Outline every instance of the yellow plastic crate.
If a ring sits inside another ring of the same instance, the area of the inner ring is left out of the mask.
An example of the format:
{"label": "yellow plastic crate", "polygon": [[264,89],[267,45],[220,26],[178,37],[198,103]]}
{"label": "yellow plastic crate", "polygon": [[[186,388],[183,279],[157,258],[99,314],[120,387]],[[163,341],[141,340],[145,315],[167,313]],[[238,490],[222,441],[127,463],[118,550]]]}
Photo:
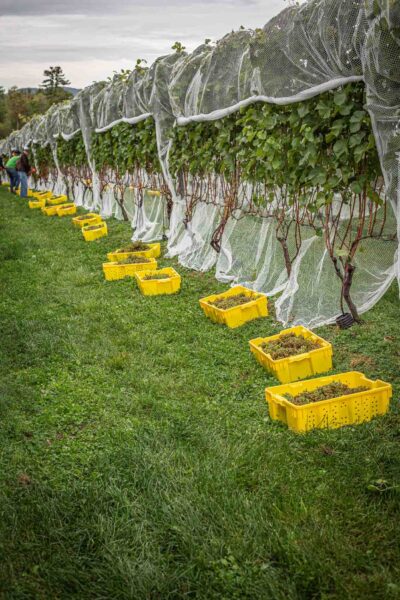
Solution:
{"label": "yellow plastic crate", "polygon": [[103,270],[106,280],[109,281],[121,280],[127,277],[135,277],[136,272],[145,270],[148,271],[153,271],[157,269],[157,262],[154,258],[149,260],[152,262],[140,263],[123,264],[116,262],[103,263]]}
{"label": "yellow plastic crate", "polygon": [[[264,338],[257,338],[249,341],[251,351],[262,366],[271,373],[282,383],[289,383],[301,379],[308,378],[321,373],[324,373],[332,369],[332,345],[303,326],[297,326],[282,331],[276,335]],[[311,351],[307,353],[300,354],[281,359],[275,360],[261,348],[261,345],[278,339],[287,334],[293,334],[319,344],[320,348]]]}
{"label": "yellow plastic crate", "polygon": [[[366,378],[362,373],[353,371],[337,375],[322,377],[294,383],[267,388],[265,392],[271,418],[287,424],[289,428],[296,432],[301,433],[317,428],[336,428],[370,421],[373,417],[385,414],[388,410],[390,400],[392,396],[392,386],[380,380],[374,381]],[[319,387],[333,383],[340,382],[353,388],[362,387],[368,387],[367,391],[357,393],[300,406],[295,405],[285,398],[285,394],[296,396],[305,391],[312,391]]]}
{"label": "yellow plastic crate", "polygon": [[88,227],[92,227],[93,223],[87,226],[82,228],[83,238],[84,236],[85,241],[94,241],[108,235],[108,230],[106,221],[105,222],[97,223],[98,227],[97,229],[93,230],[88,229]]}
{"label": "yellow plastic crate", "polygon": [[53,195],[51,191],[37,191],[32,193],[33,197],[37,198],[38,199],[46,199],[52,197],[52,195]]}
{"label": "yellow plastic crate", "polygon": [[156,271],[157,274],[168,275],[170,278],[163,280],[146,280],[145,277],[151,273],[153,273],[153,271],[146,270],[139,272],[135,275],[139,288],[143,295],[150,296],[175,294],[180,290],[181,284],[181,276],[172,268],[164,268]]}
{"label": "yellow plastic crate", "polygon": [[47,216],[56,216],[58,207],[57,205],[53,206],[45,206],[41,209],[43,214]]}
{"label": "yellow plastic crate", "polygon": [[140,256],[148,258],[158,258],[161,253],[161,247],[160,243],[148,243],[149,249],[144,251],[139,251],[123,253],[118,250],[108,253],[107,256],[108,260],[114,262],[125,260],[132,256]]}
{"label": "yellow plastic crate", "polygon": [[57,214],[59,217],[68,216],[76,214],[77,210],[76,205],[72,203],[66,203],[68,204],[64,204],[57,206]]}
{"label": "yellow plastic crate", "polygon": [[82,228],[88,225],[94,225],[102,223],[102,217],[99,215],[95,213],[87,213],[86,215],[82,215],[86,218],[82,219],[81,217],[76,217],[72,219],[72,222],[75,227]]}
{"label": "yellow plastic crate", "polygon": [[68,201],[68,197],[65,195],[60,195],[58,196],[53,196],[48,198],[47,201],[47,205],[52,206],[59,205],[67,202]]}
{"label": "yellow plastic crate", "polygon": [[45,199],[41,200],[36,200],[36,199],[34,200],[30,200],[28,203],[30,209],[40,209],[44,208],[46,204],[46,200]]}
{"label": "yellow plastic crate", "polygon": [[[268,302],[266,296],[260,294],[242,286],[237,286],[221,294],[214,294],[200,300],[200,305],[207,317],[216,323],[224,324],[231,328],[235,328],[241,326],[247,322],[260,318],[268,316]],[[239,294],[243,294],[252,299],[248,303],[227,309],[220,309],[208,303],[221,298],[233,296]]]}
{"label": "yellow plastic crate", "polygon": [[[32,190],[28,189],[27,192],[27,197],[34,197],[33,192]],[[21,191],[19,188],[16,192],[16,193],[19,197],[21,195]]]}

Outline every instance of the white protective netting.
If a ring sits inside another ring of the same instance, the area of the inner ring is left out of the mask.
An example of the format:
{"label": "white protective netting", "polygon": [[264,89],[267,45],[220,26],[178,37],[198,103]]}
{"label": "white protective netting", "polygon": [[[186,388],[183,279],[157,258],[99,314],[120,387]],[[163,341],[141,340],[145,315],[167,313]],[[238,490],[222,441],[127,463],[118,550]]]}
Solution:
{"label": "white protective netting", "polygon": [[[297,103],[349,82],[364,81],[367,93],[367,106],[372,122],[390,206],[385,227],[389,240],[367,240],[358,255],[352,293],[360,312],[367,310],[379,299],[396,276],[400,279],[400,260],[398,245],[400,223],[399,164],[397,155],[400,151],[400,3],[392,0],[310,0],[298,7],[289,7],[259,30],[242,30],[230,33],[216,44],[204,44],[189,55],[182,51],[160,58],[148,69],[136,69],[127,78],[115,77],[109,81],[94,84],[82,91],[68,104],[51,110],[9,137],[0,145],[3,152],[32,141],[41,145],[50,144],[55,157],[58,136],[68,141],[81,131],[93,177],[90,190],[76,185],[72,189],[77,203],[99,211],[106,216],[123,217],[113,185],[102,191],[91,155],[92,138],[122,122],[134,124],[151,116],[155,122],[159,157],[172,201],[172,212],[168,214],[166,197],[144,194],[143,201],[137,202],[136,190],[130,190],[128,177],[125,198],[128,215],[134,229],[133,238],[148,241],[168,237],[169,256],[177,256],[184,266],[204,271],[215,267],[218,279],[231,283],[243,283],[267,294],[282,293],[276,304],[278,319],[284,323],[300,323],[314,326],[334,320],[340,313],[340,285],[322,239],[305,231],[302,244],[289,277],[277,240],[273,221],[241,212],[231,215],[227,220],[218,253],[209,243],[222,218],[223,202],[212,205],[198,201],[189,220],[185,209],[186,201],[178,192],[179,187],[170,175],[168,157],[171,145],[169,133],[173,126],[184,127],[191,122],[216,120],[235,112],[241,107],[258,101],[282,105]],[[54,186],[60,191],[65,184],[58,168]]]}

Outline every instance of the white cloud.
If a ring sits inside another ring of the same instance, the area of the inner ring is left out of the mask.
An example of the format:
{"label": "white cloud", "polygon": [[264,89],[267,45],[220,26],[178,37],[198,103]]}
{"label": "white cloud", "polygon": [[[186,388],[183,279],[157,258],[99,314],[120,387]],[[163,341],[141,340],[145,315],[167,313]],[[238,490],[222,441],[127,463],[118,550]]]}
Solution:
{"label": "white cloud", "polygon": [[[104,79],[114,71],[123,68],[131,68],[138,57],[147,59],[150,64],[158,56],[169,53],[172,44],[178,39],[191,51],[206,38],[218,39],[233,29],[237,29],[242,25],[249,27],[261,27],[272,17],[286,6],[284,0],[253,1],[231,0],[175,0],[166,2],[158,0],[143,2],[120,0],[116,3],[104,0],[75,2],[40,0],[28,3],[31,16],[17,14],[23,7],[25,0],[8,4],[2,1],[6,6],[2,7],[0,49],[0,81],[6,88],[15,85],[26,87],[37,85],[42,79],[42,71],[50,65],[60,64],[74,87],[82,87],[95,80]],[[68,4],[68,14],[54,14],[55,10],[65,9]]]}

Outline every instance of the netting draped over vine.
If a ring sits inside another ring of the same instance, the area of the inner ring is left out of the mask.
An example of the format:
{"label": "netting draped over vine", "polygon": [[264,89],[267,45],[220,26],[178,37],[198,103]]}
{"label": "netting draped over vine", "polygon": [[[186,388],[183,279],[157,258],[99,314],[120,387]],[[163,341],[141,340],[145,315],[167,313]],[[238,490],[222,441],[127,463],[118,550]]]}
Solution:
{"label": "netting draped over vine", "polygon": [[[115,187],[126,185],[129,217],[135,229],[134,237],[148,241],[167,235],[170,255],[177,256],[185,266],[201,270],[216,267],[217,277],[223,281],[244,283],[267,294],[281,293],[276,305],[278,318],[284,323],[300,323],[313,326],[332,321],[340,312],[340,283],[323,239],[302,224],[302,240],[290,270],[286,269],[273,220],[247,210],[245,204],[227,213],[222,184],[212,184],[220,196],[212,204],[199,195],[189,215],[181,181],[170,171],[171,131],[172,127],[186,127],[192,122],[216,121],[254,103],[269,103],[283,106],[304,101],[350,82],[364,81],[366,91],[366,106],[370,116],[383,173],[386,195],[389,203],[380,236],[368,236],[354,260],[353,297],[360,311],[365,311],[379,299],[396,276],[400,279],[400,257],[398,251],[400,224],[399,160],[400,144],[400,4],[391,0],[310,0],[299,7],[289,7],[260,29],[231,32],[216,44],[205,43],[189,55],[182,51],[160,58],[148,69],[139,66],[127,77],[114,76],[109,82],[96,83],[81,91],[72,101],[49,110],[46,115],[34,119],[2,143],[2,152],[30,143],[51,147],[55,161],[53,181],[59,190],[66,182],[56,156],[58,140],[71,140],[80,133],[86,149],[89,173],[69,187],[77,197],[77,201],[106,215],[123,216]],[[128,174],[123,173],[108,186],[103,186],[92,155],[93,139],[122,123],[135,124],[150,118],[154,119],[162,176],[153,174],[151,181],[157,181],[162,195],[150,196],[131,182]],[[196,195],[195,181],[189,180],[185,189]],[[341,226],[346,231],[346,217],[341,216]],[[218,230],[221,237],[216,244],[213,235]],[[289,254],[294,240],[288,237]]]}

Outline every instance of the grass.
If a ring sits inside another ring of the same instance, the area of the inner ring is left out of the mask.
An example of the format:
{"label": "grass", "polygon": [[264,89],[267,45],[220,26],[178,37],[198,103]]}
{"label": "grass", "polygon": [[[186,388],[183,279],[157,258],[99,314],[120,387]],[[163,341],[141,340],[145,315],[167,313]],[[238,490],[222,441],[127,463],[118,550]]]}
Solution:
{"label": "grass", "polygon": [[105,283],[101,268],[108,252],[126,245],[132,232],[127,224],[109,221],[109,237],[86,244],[79,229],[73,227],[69,218],[46,218],[3,190],[0,194],[0,371],[0,597],[7,599],[235,599],[383,599],[400,597],[400,497],[399,338],[400,328],[398,291],[394,286],[365,319],[367,324],[344,332],[329,326],[317,332],[334,344],[334,372],[355,369],[394,383],[394,397],[390,413],[365,425],[298,436],[268,418],[263,388],[278,383],[256,363],[248,348],[248,339],[277,333],[282,328],[269,317],[233,331],[206,320],[197,299],[226,289],[210,275],[187,271],[173,261],[160,259],[160,266],[174,266],[183,276],[180,295],[151,298],[142,297],[132,280]]}

